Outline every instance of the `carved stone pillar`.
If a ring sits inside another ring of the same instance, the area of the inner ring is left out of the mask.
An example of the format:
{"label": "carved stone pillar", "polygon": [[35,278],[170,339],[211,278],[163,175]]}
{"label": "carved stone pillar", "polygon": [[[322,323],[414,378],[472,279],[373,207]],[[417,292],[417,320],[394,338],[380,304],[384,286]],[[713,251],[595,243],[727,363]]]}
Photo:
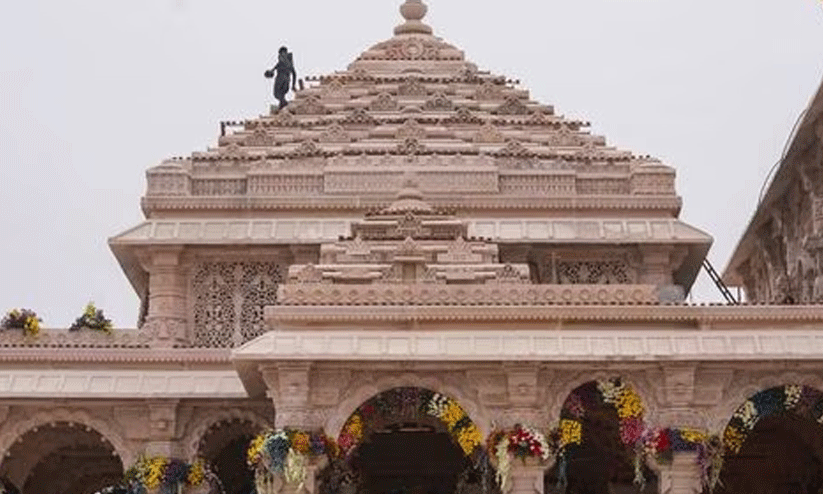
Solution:
{"label": "carved stone pillar", "polygon": [[169,457],[179,457],[181,452],[176,438],[178,401],[164,401],[162,402],[152,402],[148,404],[149,412],[149,420],[148,441],[146,447],[146,454],[149,456],[161,455]]}
{"label": "carved stone pillar", "polygon": [[310,400],[310,376],[311,364],[307,362],[285,362],[269,365],[261,366],[261,373],[267,385],[269,397],[273,400],[275,411],[275,428],[291,427],[309,430],[323,427],[322,414],[318,407],[314,407]]}
{"label": "carved stone pillar", "polygon": [[666,364],[662,369],[662,375],[655,376],[655,379],[662,379],[662,392],[655,419],[655,425],[668,426],[692,427],[698,429],[706,429],[705,416],[701,412],[718,401],[722,392],[725,374],[713,371],[699,370],[695,364]]}
{"label": "carved stone pillar", "polygon": [[283,475],[275,475],[267,474],[256,477],[255,482],[258,494],[316,494],[318,490],[316,479],[318,472],[327,466],[327,459],[324,457],[320,459],[312,458],[305,467],[306,477],[302,483],[291,483],[287,482]]}
{"label": "carved stone pillar", "polygon": [[672,251],[670,247],[666,246],[650,246],[641,248],[642,261],[639,282],[643,284],[649,284],[659,286],[669,286],[673,284],[672,271],[673,273],[671,255]]}
{"label": "carved stone pillar", "polygon": [[317,264],[319,261],[319,252],[317,248],[313,246],[296,245],[291,247],[292,260],[292,264],[300,265],[311,264]]}
{"label": "carved stone pillar", "polygon": [[145,323],[141,329],[149,331],[152,336],[153,346],[163,348],[170,348],[187,343],[186,330],[186,303],[185,274],[180,262],[181,247],[169,247],[171,248],[153,249],[145,254],[142,259],[143,266],[149,273],[148,309]]}
{"label": "carved stone pillar", "polygon": [[531,426],[540,426],[541,410],[538,401],[538,369],[536,365],[530,364],[506,365],[504,369],[508,394],[508,409],[505,415],[505,420],[498,426],[511,427],[518,423]]}
{"label": "carved stone pillar", "polygon": [[546,466],[536,458],[527,458],[524,462],[518,459],[513,460],[511,465],[509,486],[510,488],[507,494],[544,494],[544,474]]}
{"label": "carved stone pillar", "polygon": [[661,465],[659,468],[660,494],[700,494],[702,491],[700,470],[697,460],[697,452],[674,452],[671,465]]}

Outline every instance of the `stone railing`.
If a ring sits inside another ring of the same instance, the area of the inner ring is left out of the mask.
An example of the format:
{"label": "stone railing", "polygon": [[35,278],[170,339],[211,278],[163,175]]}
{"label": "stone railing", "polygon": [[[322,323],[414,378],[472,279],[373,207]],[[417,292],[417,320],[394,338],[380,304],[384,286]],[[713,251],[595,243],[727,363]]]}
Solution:
{"label": "stone railing", "polygon": [[573,173],[559,174],[550,174],[530,172],[522,172],[520,173],[510,172],[508,173],[501,173],[500,180],[500,192],[504,194],[521,195],[572,195],[576,193],[575,177]]}
{"label": "stone railing", "polygon": [[358,306],[381,305],[491,305],[499,306],[550,305],[621,305],[652,304],[660,302],[657,288],[652,285],[543,285],[496,283],[481,285],[394,284],[347,285],[343,284],[305,283],[279,286],[278,300],[280,305],[351,305]]}
{"label": "stone railing", "polygon": [[0,330],[0,348],[18,347],[41,348],[146,348],[150,346],[151,336],[136,329],[115,329],[110,333],[88,330],[84,330],[73,332],[66,329],[41,329],[36,336],[25,335],[22,330]]}
{"label": "stone railing", "polygon": [[[188,196],[211,197],[264,196],[314,194],[393,194],[402,188],[403,170],[332,168],[322,173],[315,170],[303,169],[280,173],[252,172],[247,175],[213,176],[198,176],[186,170],[159,167],[148,172],[147,197],[173,197]],[[674,195],[674,174],[665,170],[643,169],[624,174],[620,173],[603,176],[579,175],[572,171],[564,173],[521,170],[500,172],[490,169],[472,170],[446,169],[437,170],[417,170],[420,190],[426,194],[457,193],[474,193],[537,196],[601,195],[614,196],[651,195]]]}

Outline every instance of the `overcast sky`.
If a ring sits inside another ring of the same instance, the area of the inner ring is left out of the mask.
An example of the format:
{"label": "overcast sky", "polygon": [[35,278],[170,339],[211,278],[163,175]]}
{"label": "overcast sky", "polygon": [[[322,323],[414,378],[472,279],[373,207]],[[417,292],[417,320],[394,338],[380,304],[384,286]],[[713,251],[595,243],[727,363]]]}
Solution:
{"label": "overcast sky", "polygon": [[[170,156],[183,155],[216,144],[219,120],[250,118],[267,111],[271,84],[261,76],[282,43],[292,48],[300,77],[342,69],[367,47],[388,37],[399,20],[399,0],[5,0],[0,25],[0,311],[22,306],[36,309],[48,327],[67,327],[89,299],[96,301],[122,327],[134,327],[139,302],[107,246],[106,239],[142,221],[138,202],[145,186],[145,169]],[[557,113],[593,122],[592,130],[620,148],[658,157],[678,170],[677,188],[685,203],[681,218],[715,236],[710,260],[721,271],[754,209],[763,180],[779,156],[793,124],[823,77],[823,3],[817,0],[430,0],[427,20],[437,34],[461,48],[478,67],[519,79],[538,101],[555,105]],[[695,291],[696,300],[717,299],[714,289],[702,281]]]}

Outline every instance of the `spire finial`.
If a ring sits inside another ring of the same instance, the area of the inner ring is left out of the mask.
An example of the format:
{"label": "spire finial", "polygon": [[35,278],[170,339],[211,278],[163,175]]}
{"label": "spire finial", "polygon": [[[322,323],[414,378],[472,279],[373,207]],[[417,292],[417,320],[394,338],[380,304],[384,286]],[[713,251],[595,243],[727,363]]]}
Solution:
{"label": "spire finial", "polygon": [[395,28],[394,32],[396,35],[405,34],[425,34],[430,35],[433,33],[432,28],[422,22],[428,10],[426,4],[421,0],[406,0],[400,7],[400,13],[406,21]]}

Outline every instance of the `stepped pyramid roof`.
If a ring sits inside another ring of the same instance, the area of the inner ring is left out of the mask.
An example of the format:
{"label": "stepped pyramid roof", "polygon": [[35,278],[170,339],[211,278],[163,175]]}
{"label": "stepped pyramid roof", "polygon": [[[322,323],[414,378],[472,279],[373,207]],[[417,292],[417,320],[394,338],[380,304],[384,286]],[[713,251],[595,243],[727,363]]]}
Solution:
{"label": "stepped pyramid roof", "polygon": [[156,244],[215,245],[319,244],[350,235],[352,224],[366,213],[390,207],[411,172],[421,197],[407,199],[435,210],[448,210],[467,220],[468,235],[501,243],[588,244],[592,245],[645,244],[681,245],[687,250],[674,278],[680,286],[690,287],[712,240],[708,235],[677,220],[682,203],[674,188],[675,171],[660,161],[609,146],[604,138],[587,132],[588,123],[556,114],[553,107],[533,100],[517,81],[478,69],[459,49],[436,36],[424,21],[427,9],[422,0],[406,0],[400,8],[403,19],[392,37],[365,50],[344,70],[311,79],[284,110],[237,122],[236,131],[220,137],[216,147],[181,158],[170,159],[148,171],[148,187],[142,205],[148,221],[110,240],[114,251],[139,293],[144,293],[147,278],[135,254],[137,248]]}

